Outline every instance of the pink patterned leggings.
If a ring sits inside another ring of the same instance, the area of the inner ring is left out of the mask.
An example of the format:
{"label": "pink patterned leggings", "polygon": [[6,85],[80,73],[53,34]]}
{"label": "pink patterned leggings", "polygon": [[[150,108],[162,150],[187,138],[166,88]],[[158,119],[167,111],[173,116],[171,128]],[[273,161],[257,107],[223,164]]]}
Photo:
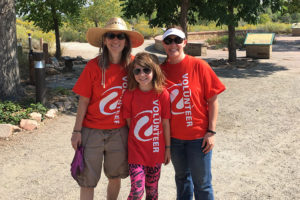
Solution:
{"label": "pink patterned leggings", "polygon": [[130,193],[128,197],[128,200],[138,200],[142,199],[144,192],[145,187],[146,189],[146,200],[157,200],[158,198],[158,182],[160,177],[161,165],[162,164],[157,164],[157,165],[153,167],[149,167],[137,164],[129,164],[129,171],[131,182],[131,189]]}

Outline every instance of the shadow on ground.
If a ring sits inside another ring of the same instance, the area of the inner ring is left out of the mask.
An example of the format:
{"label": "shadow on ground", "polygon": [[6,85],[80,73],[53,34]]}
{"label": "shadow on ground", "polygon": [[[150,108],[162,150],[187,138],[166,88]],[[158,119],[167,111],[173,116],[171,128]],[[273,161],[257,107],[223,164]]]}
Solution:
{"label": "shadow on ground", "polygon": [[276,41],[273,45],[272,51],[275,52],[300,52],[300,40],[279,40],[281,41]]}
{"label": "shadow on ground", "polygon": [[279,71],[283,71],[288,70],[287,68],[283,66],[279,66],[275,64],[271,63],[258,63],[254,66],[249,68],[241,68],[227,69],[215,67],[213,68],[215,72],[219,77],[228,78],[242,78],[265,77],[269,76]]}

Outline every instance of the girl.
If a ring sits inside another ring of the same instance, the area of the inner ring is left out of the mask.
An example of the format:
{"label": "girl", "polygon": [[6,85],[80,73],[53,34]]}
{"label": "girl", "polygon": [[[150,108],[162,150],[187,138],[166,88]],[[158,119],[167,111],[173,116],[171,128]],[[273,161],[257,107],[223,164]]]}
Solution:
{"label": "girl", "polygon": [[123,115],[126,120],[129,127],[128,146],[128,154],[129,172],[131,180],[131,191],[128,198],[129,200],[133,199],[137,200],[142,199],[144,192],[144,188],[146,185],[146,199],[158,199],[158,181],[160,177],[161,163],[169,164],[170,160],[170,128],[169,124],[170,112],[170,103],[169,94],[163,86],[165,78],[159,66],[158,59],[155,55],[144,53],[138,53],[129,68],[128,75],[128,89],[130,90],[125,92],[123,100]]}
{"label": "girl", "polygon": [[218,109],[217,95],[225,90],[225,87],[208,64],[202,60],[185,54],[184,51],[187,41],[184,33],[180,27],[174,27],[167,30],[163,35],[163,44],[167,57],[166,61],[160,66],[165,73],[167,78],[167,85],[171,98],[171,110],[172,114],[171,121],[171,149],[172,161],[175,171],[175,177],[177,189],[177,200],[193,200],[193,192],[195,195],[195,200],[212,200],[214,199],[211,181],[211,163],[212,149],[214,145],[214,139]]}
{"label": "girl", "polygon": [[100,48],[100,55],[88,62],[73,89],[76,94],[80,95],[76,119],[71,140],[73,148],[76,149],[81,144],[84,148],[84,170],[76,179],[81,188],[80,199],[89,200],[93,199],[94,194],[94,190],[100,178],[102,166],[103,165],[105,175],[108,179],[107,194],[107,199],[116,200],[120,191],[121,178],[126,178],[128,174],[127,149],[127,139],[128,131],[125,120],[122,116],[121,109],[122,97],[127,85],[126,68],[131,60],[131,48],[141,46],[144,40],[142,35],[135,31],[128,30],[125,22],[120,18],[111,18],[103,28],[90,28],[87,33],[87,41],[92,45]]}

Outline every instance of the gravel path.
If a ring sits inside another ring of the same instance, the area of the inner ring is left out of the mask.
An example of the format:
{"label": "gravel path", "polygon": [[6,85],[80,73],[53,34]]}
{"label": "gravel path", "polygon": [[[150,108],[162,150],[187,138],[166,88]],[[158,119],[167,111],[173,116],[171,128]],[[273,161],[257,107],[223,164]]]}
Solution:
{"label": "gravel path", "polygon": [[[227,69],[215,68],[216,72],[228,89],[219,96],[220,108],[217,130],[216,145],[214,150],[212,166],[214,187],[216,199],[223,200],[252,200],[256,199],[293,200],[300,199],[300,135],[300,37],[281,36],[276,38],[271,59],[259,60],[256,66],[245,69],[241,68]],[[78,199],[79,195],[79,188],[70,175],[70,165],[73,155],[73,151],[70,144],[70,137],[75,119],[75,115],[71,113],[62,115],[55,119],[44,122],[39,129],[31,132],[23,132],[13,136],[10,140],[0,140],[0,199],[7,200],[46,200],[59,199],[63,200]],[[174,200],[176,195],[173,168],[171,164],[163,167],[159,188],[160,200]],[[95,191],[95,199],[105,199],[106,179],[103,175]],[[227,58],[227,52],[215,50],[208,50],[208,56],[202,57],[207,60],[214,58]],[[123,181],[119,199],[125,200],[129,192],[130,183],[128,178]],[[136,51],[146,50],[153,51],[163,59],[164,55],[153,50],[152,41],[146,41],[146,45]],[[94,55],[98,52],[94,50],[79,50],[79,55]],[[245,51],[238,51],[238,57],[245,57]],[[71,57],[76,54],[72,51]],[[81,43],[80,47],[86,45]]]}

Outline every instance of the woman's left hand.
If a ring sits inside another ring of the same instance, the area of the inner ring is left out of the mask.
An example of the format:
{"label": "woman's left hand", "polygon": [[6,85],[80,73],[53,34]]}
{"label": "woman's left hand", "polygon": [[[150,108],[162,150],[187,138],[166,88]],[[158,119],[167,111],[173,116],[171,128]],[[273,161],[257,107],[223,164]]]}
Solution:
{"label": "woman's left hand", "polygon": [[202,147],[203,149],[204,147],[203,152],[206,154],[212,150],[214,146],[215,142],[215,137],[214,135],[216,134],[208,132],[207,132],[204,137],[203,140]]}
{"label": "woman's left hand", "polygon": [[170,148],[166,148],[165,151],[165,160],[164,164],[166,165],[169,164],[171,157]]}

